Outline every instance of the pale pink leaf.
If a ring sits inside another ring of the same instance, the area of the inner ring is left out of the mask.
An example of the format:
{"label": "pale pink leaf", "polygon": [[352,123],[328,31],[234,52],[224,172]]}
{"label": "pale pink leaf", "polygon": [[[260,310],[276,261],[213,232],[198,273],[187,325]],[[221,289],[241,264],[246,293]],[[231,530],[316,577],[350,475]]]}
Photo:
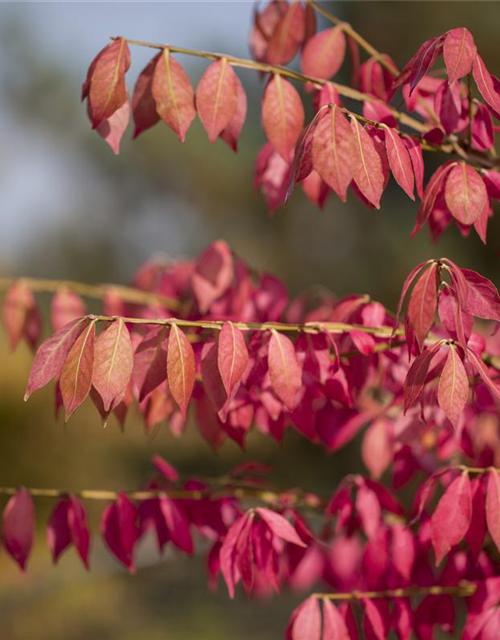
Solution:
{"label": "pale pink leaf", "polygon": [[344,60],[346,45],[346,40],[341,26],[335,26],[335,27],[321,31],[308,40],[302,52],[301,65],[303,73],[306,75],[322,79],[330,79],[338,72]]}

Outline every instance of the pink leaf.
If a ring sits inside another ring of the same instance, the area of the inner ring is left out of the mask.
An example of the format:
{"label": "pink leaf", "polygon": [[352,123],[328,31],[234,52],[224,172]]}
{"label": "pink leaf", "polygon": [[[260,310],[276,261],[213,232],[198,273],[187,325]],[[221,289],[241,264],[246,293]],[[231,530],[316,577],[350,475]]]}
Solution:
{"label": "pink leaf", "polygon": [[486,517],[488,530],[498,550],[500,550],[500,482],[498,472],[493,469],[488,473],[488,478],[486,502]]}
{"label": "pink leaf", "polygon": [[472,225],[488,205],[488,197],[485,185],[483,180],[476,170],[471,167],[464,162],[460,162],[451,170],[446,181],[445,192],[446,203],[453,216],[460,222],[465,225]]}
{"label": "pink leaf", "polygon": [[430,348],[423,351],[413,362],[407,374],[404,385],[404,409],[405,413],[411,406],[421,398],[430,365],[442,343],[438,342]]}
{"label": "pink leaf", "polygon": [[496,383],[492,379],[485,364],[482,360],[472,349],[468,348],[467,351],[467,355],[471,364],[479,375],[484,383],[492,394],[497,400],[500,400],[500,386]]}
{"label": "pink leaf", "polygon": [[233,259],[231,251],[226,242],[219,240],[214,242],[202,253],[197,262],[192,278],[192,288],[202,314],[206,313],[212,304],[227,291],[231,284],[234,276],[233,267]]}
{"label": "pink leaf", "polygon": [[347,194],[347,189],[352,179],[356,149],[356,143],[351,129],[347,120],[338,107],[334,105],[326,110],[319,118],[314,134],[312,145],[312,158],[313,166],[323,179],[337,194],[341,200],[345,202]]}
{"label": "pink leaf", "polygon": [[447,33],[444,40],[443,54],[450,84],[471,72],[473,63],[477,54],[477,49],[475,45],[473,36],[467,28],[456,28]]}
{"label": "pink leaf", "polygon": [[296,54],[305,36],[305,14],[303,6],[298,0],[294,0],[290,5],[282,2],[283,14],[272,34],[268,43],[266,55],[266,60],[269,64],[278,65],[283,65],[290,61]]}
{"label": "pink leaf", "polygon": [[208,135],[210,142],[214,143],[218,136],[229,124],[232,120],[236,111],[237,101],[236,75],[227,58],[223,58],[211,64],[204,73],[196,89],[196,107],[201,121]]}
{"label": "pink leaf", "polygon": [[477,86],[482,96],[486,102],[496,113],[500,113],[500,96],[495,87],[492,77],[488,71],[481,57],[477,55],[473,64],[473,75]]}
{"label": "pink leaf", "polygon": [[54,331],[58,331],[70,322],[84,316],[86,312],[85,304],[81,297],[67,289],[61,288],[54,295],[51,302],[51,323]]}
{"label": "pink leaf", "polygon": [[84,331],[80,334],[70,350],[63,366],[59,383],[67,420],[75,410],[79,407],[89,394],[92,383],[94,360],[94,348],[96,324],[93,320]]}
{"label": "pink leaf", "polygon": [[117,38],[100,53],[96,60],[90,78],[90,87],[88,95],[89,110],[93,128],[97,128],[101,123],[107,120],[127,102],[128,98],[125,80],[125,74],[130,65],[130,54],[126,40],[122,38]]}
{"label": "pink leaf", "polygon": [[294,528],[283,516],[276,512],[265,508],[257,508],[256,511],[260,515],[274,535],[289,543],[302,547],[308,546],[303,542]]}
{"label": "pink leaf", "polygon": [[380,209],[380,201],[384,188],[384,178],[381,161],[380,157],[376,150],[373,140],[359,123],[355,117],[352,117],[350,125],[354,134],[356,151],[354,156],[353,173],[354,181],[362,194],[375,208]]}
{"label": "pink leaf", "polygon": [[107,119],[100,122],[96,129],[99,134],[108,144],[116,155],[119,155],[120,143],[124,133],[127,129],[130,117],[130,105],[128,100]]}
{"label": "pink leaf", "polygon": [[139,402],[141,402],[161,384],[167,379],[167,342],[166,337],[167,331],[166,327],[160,328],[156,327],[146,335],[135,350],[134,359],[133,382],[139,387]]}
{"label": "pink leaf", "polygon": [[413,168],[417,192],[420,198],[423,198],[424,163],[423,158],[422,148],[419,142],[412,138],[404,135],[403,140],[408,149]]}
{"label": "pink leaf", "polygon": [[301,99],[296,89],[289,81],[284,79],[276,73],[268,83],[264,93],[262,105],[262,125],[267,138],[285,161],[290,160],[304,123],[304,111]]}
{"label": "pink leaf", "polygon": [[2,309],[3,319],[9,338],[11,349],[14,350],[20,341],[24,336],[33,347],[36,344],[40,330],[41,322],[38,308],[35,297],[29,288],[26,282],[20,280],[13,283],[9,288],[5,296]]}
{"label": "pink leaf", "polygon": [[167,367],[167,373],[169,388],[172,396],[179,407],[184,417],[186,417],[187,409],[194,385],[195,373],[195,359],[192,347],[185,334],[178,328],[176,324],[172,324],[170,331],[168,344]]}
{"label": "pink leaf", "polygon": [[410,60],[404,67],[401,73],[395,81],[394,86],[401,86],[408,83],[410,84],[410,95],[440,54],[443,46],[443,36],[436,38],[432,38],[424,42]]}
{"label": "pink leaf", "polygon": [[385,127],[385,141],[390,168],[393,175],[396,181],[399,185],[412,200],[415,200],[414,193],[414,176],[412,162],[407,147],[399,135],[397,131],[389,127]]}
{"label": "pink leaf", "polygon": [[489,320],[500,322],[500,297],[497,288],[490,280],[476,272],[468,269],[460,269],[467,282],[467,296],[464,305],[465,310],[477,317]]}
{"label": "pink leaf", "polygon": [[302,382],[301,370],[296,356],[294,346],[290,339],[282,334],[273,329],[271,335],[268,358],[270,378],[273,389],[289,410],[293,410],[297,404],[298,394],[301,388]]}
{"label": "pink leaf", "polygon": [[10,556],[17,562],[23,572],[25,569],[27,560],[30,554],[34,538],[34,531],[35,521],[33,501],[29,493],[24,488],[20,488],[9,500],[4,510],[3,517],[3,534],[5,547]]}
{"label": "pink leaf", "polygon": [[455,428],[458,426],[458,422],[466,405],[469,391],[469,381],[463,363],[459,356],[455,347],[451,345],[445,365],[440,378],[438,392],[438,399],[439,405]]}
{"label": "pink leaf", "polygon": [[292,640],[320,640],[321,636],[321,616],[319,603],[317,597],[310,596],[297,608],[295,618],[293,624],[291,636]]}
{"label": "pink leaf", "polygon": [[194,92],[189,79],[181,65],[171,56],[170,50],[166,47],[158,59],[153,76],[152,87],[152,92],[156,105],[157,112],[161,119],[176,133],[180,140],[184,142],[188,130],[196,114],[194,103]]}
{"label": "pink leaf", "polygon": [[114,402],[125,390],[130,381],[133,369],[133,349],[129,332],[122,318],[118,318],[105,330],[100,334],[96,341],[94,365],[92,382],[103,401],[104,410],[108,411]]}
{"label": "pink leaf", "polygon": [[418,280],[411,294],[407,312],[410,323],[421,350],[426,337],[434,322],[438,298],[437,265],[433,262],[427,267]]}
{"label": "pink leaf", "polygon": [[449,485],[440,501],[431,519],[431,537],[436,556],[436,565],[438,565],[450,550],[454,546],[460,542],[469,528],[472,514],[471,487],[468,474],[466,470]]}
{"label": "pink leaf", "polygon": [[223,326],[218,339],[218,367],[224,387],[228,396],[230,396],[233,389],[240,381],[244,373],[248,363],[249,357],[248,351],[243,334],[232,322],[226,322]]}
{"label": "pink leaf", "polygon": [[54,378],[59,376],[67,356],[72,346],[79,336],[91,322],[90,318],[86,317],[77,319],[66,325],[42,343],[37,352],[30,373],[25,398],[26,401],[33,392],[44,386]]}
{"label": "pink leaf", "polygon": [[313,77],[323,79],[330,79],[338,72],[344,60],[346,45],[346,40],[341,26],[335,26],[335,27],[321,31],[308,40],[302,52],[301,66],[304,74]]}
{"label": "pink leaf", "polygon": [[236,108],[232,119],[219,135],[236,153],[238,147],[238,141],[246,118],[247,110],[247,99],[245,91],[237,75],[235,73],[236,101]]}
{"label": "pink leaf", "polygon": [[322,640],[349,640],[349,636],[346,624],[342,616],[330,599],[323,599],[323,631]]}

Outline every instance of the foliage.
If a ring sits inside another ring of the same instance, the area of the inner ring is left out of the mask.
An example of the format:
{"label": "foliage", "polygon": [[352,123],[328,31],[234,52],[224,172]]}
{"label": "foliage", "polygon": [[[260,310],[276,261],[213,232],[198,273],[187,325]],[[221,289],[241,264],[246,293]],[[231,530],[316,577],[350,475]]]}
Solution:
{"label": "foliage", "polygon": [[[57,499],[47,527],[47,541],[55,562],[72,545],[88,569],[90,537],[84,500],[108,501],[101,518],[101,536],[114,557],[133,573],[135,549],[146,532],[155,532],[160,554],[169,542],[182,553],[194,554],[196,538],[209,544],[208,573],[212,587],[221,575],[232,598],[239,584],[250,594],[269,595],[287,585],[311,593],[293,613],[285,636],[291,640],[356,640],[361,630],[367,639],[384,640],[392,630],[400,639],[432,640],[436,626],[453,633],[460,599],[466,599],[465,640],[496,638],[500,612],[500,532],[499,347],[500,297],[493,282],[443,257],[418,264],[404,281],[396,314],[365,294],[338,298],[327,292],[306,292],[291,300],[278,277],[252,269],[221,240],[210,245],[196,260],[145,263],[129,287],[21,279],[4,283],[3,319],[13,349],[23,339],[34,349],[41,338],[42,321],[36,292],[51,292],[52,334],[37,348],[24,399],[54,380],[56,413],[64,410],[66,419],[89,397],[105,424],[113,414],[123,426],[132,405],[139,411],[147,431],[164,422],[180,437],[192,414],[201,435],[215,451],[229,438],[243,448],[252,427],[280,443],[289,428],[334,454],[362,433],[361,455],[368,474],[346,476],[328,497],[274,486],[267,478],[270,470],[255,462],[237,468],[222,478],[182,478],[166,460],[155,455],[151,477],[144,487],[132,493],[90,490],[75,493],[54,489],[0,488],[10,499],[4,511],[4,547],[24,571],[32,548],[35,519],[33,496]],[[355,31],[314,3],[272,1],[256,12],[250,38],[253,60],[116,38],[94,58],[82,89],[91,124],[116,153],[132,113],[136,136],[163,120],[183,142],[198,114],[212,144],[220,137],[236,152],[247,109],[246,94],[234,68],[251,68],[263,74],[262,127],[267,140],[256,160],[255,185],[261,189],[272,212],[287,201],[297,184],[321,207],[332,191],[344,202],[350,190],[369,207],[378,209],[390,175],[411,199],[421,198],[414,233],[428,223],[435,240],[453,220],[465,237],[474,228],[483,242],[500,188],[493,118],[500,119],[500,83],[487,69],[467,28],[457,28],[424,42],[400,73],[390,56],[378,52]],[[130,65],[129,43],[159,50],[140,74],[130,101],[125,77]],[[195,91],[176,57],[178,52],[211,60]],[[332,82],[348,51],[351,58],[352,86]],[[443,160],[424,187],[428,151]],[[102,314],[87,314],[85,297],[102,300]],[[315,11],[327,16],[336,25],[316,32]],[[326,593],[310,592],[320,579],[333,590]],[[403,492],[413,493],[413,509],[405,509]],[[301,72],[286,67],[300,53]],[[431,71],[441,56],[445,70]],[[291,81],[303,85],[303,97]],[[370,56],[361,63],[360,48]],[[405,113],[391,105],[402,102]],[[391,490],[381,480],[391,477]]]}

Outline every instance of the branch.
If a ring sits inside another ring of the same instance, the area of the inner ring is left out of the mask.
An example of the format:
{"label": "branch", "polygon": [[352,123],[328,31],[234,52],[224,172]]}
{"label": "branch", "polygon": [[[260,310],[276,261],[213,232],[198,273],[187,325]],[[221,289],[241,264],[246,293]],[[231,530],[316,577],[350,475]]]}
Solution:
{"label": "branch", "polygon": [[130,303],[146,305],[160,304],[172,310],[177,310],[180,306],[178,301],[158,293],[151,292],[132,287],[110,284],[100,284],[94,285],[72,281],[62,280],[43,279],[24,277],[18,278],[0,278],[0,291],[6,291],[16,282],[22,280],[32,292],[39,292],[54,293],[62,289],[73,292],[88,298],[99,299],[103,299],[109,292],[117,293],[122,300]]}
{"label": "branch", "polygon": [[411,587],[380,591],[373,591],[363,592],[357,591],[338,593],[315,593],[311,595],[317,599],[328,600],[332,600],[353,601],[367,599],[396,598],[400,598],[429,595],[450,595],[458,597],[468,597],[474,594],[477,588],[475,584],[466,581],[462,581],[458,586],[446,586],[436,585],[425,587]]}
{"label": "branch", "polygon": [[[250,69],[267,73],[272,73],[304,83],[310,83],[320,87],[331,83],[342,96],[361,102],[368,102],[381,104],[387,108],[398,122],[422,134],[428,131],[427,125],[371,95],[356,90],[348,86],[327,80],[309,76],[282,66],[265,63],[221,53],[198,50],[167,44],[154,43],[125,38],[127,44],[162,50],[167,49],[172,52],[212,60],[226,59],[231,66]],[[496,163],[487,154],[477,151],[462,149],[456,136],[449,136],[449,143],[437,145],[428,142],[421,136],[414,136],[421,144],[423,149],[427,151],[438,151],[452,155],[458,155],[487,168],[494,167]],[[379,127],[380,123],[369,120],[358,114],[349,111],[351,116],[363,122]],[[357,33],[357,39],[365,43],[365,48],[369,47],[380,58],[380,54]],[[355,34],[355,31],[349,28],[349,35]],[[118,35],[110,39],[118,39]],[[456,153],[458,147],[461,153]]]}

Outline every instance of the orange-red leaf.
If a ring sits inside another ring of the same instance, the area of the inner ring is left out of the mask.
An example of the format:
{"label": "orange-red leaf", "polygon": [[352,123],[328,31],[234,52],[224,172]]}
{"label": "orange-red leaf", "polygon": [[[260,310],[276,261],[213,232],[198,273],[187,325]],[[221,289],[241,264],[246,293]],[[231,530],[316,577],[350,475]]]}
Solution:
{"label": "orange-red leaf", "polygon": [[268,361],[269,365],[269,370],[272,386],[277,395],[289,410],[293,410],[297,403],[298,393],[301,388],[302,378],[301,369],[296,356],[294,345],[289,338],[273,329],[269,345]]}
{"label": "orange-red leaf", "polygon": [[432,542],[436,556],[436,565],[438,565],[453,546],[459,543],[468,531],[472,514],[472,498],[470,481],[467,471],[464,471],[447,489],[439,502],[431,520],[431,534]]}
{"label": "orange-red leaf", "polygon": [[356,153],[356,143],[351,129],[347,120],[338,107],[334,104],[320,118],[315,129],[312,145],[312,158],[313,166],[323,179],[337,194],[341,200],[345,202],[347,194],[347,189],[353,177],[353,159]]}
{"label": "orange-red leaf", "polygon": [[157,114],[176,134],[183,143],[188,130],[196,114],[194,103],[194,92],[190,80],[182,67],[171,55],[170,51],[167,47],[158,59],[153,76],[152,87],[152,93],[156,103]]}
{"label": "orange-red leaf", "polygon": [[353,175],[355,183],[361,192],[369,202],[378,209],[380,206],[380,201],[384,188],[384,176],[380,157],[371,138],[355,117],[351,117],[351,127],[354,134],[355,142],[355,153],[353,167]]}
{"label": "orange-red leaf", "polygon": [[224,387],[229,397],[233,389],[239,382],[245,371],[249,358],[248,350],[246,346],[243,334],[232,322],[225,322],[219,335],[218,344],[218,367]]}
{"label": "orange-red leaf", "polygon": [[185,334],[178,328],[176,324],[172,324],[169,336],[167,360],[167,374],[169,389],[172,396],[179,407],[184,417],[186,416],[187,409],[194,385],[195,373],[195,357],[192,347]]}
{"label": "orange-red leaf", "polygon": [[102,51],[96,59],[90,79],[90,87],[88,95],[90,114],[93,128],[97,128],[100,123],[110,118],[128,99],[127,89],[125,81],[125,74],[130,65],[130,54],[126,40],[122,38],[118,38]]}
{"label": "orange-red leaf", "polygon": [[133,368],[133,349],[129,332],[122,318],[113,321],[108,328],[98,336],[95,346],[95,356],[92,383],[102,399],[105,412],[110,409],[115,399],[119,398],[125,391],[131,377]]}
{"label": "orange-red leaf", "polygon": [[66,414],[66,421],[70,417],[73,412],[78,408],[87,397],[90,391],[92,383],[94,360],[94,348],[96,324],[93,320],[78,337],[69,352],[61,372],[60,383],[60,389]]}
{"label": "orange-red leaf", "polygon": [[201,121],[208,135],[210,142],[214,143],[218,136],[229,124],[233,118],[236,110],[237,100],[236,74],[226,58],[222,58],[209,66],[201,78],[196,90],[196,107]]}
{"label": "orange-red leaf", "polygon": [[335,27],[319,32],[308,40],[303,50],[301,64],[303,73],[310,76],[323,79],[330,79],[338,72],[344,60],[346,45],[346,41],[344,33],[341,26],[335,26]]}
{"label": "orange-red leaf", "polygon": [[465,407],[467,401],[469,389],[469,384],[466,372],[463,364],[457,352],[456,348],[452,346],[449,351],[447,359],[440,378],[438,390],[438,400],[439,404],[454,427],[457,427],[459,419]]}
{"label": "orange-red leaf", "polygon": [[290,161],[293,151],[301,132],[304,121],[304,111],[301,99],[296,89],[290,82],[275,74],[266,87],[263,98],[262,109],[262,123],[266,136],[276,150],[285,161]]}
{"label": "orange-red leaf", "polygon": [[446,181],[445,192],[445,198],[447,206],[454,217],[460,222],[465,225],[472,225],[481,215],[488,205],[488,196],[485,185],[483,180],[477,171],[464,162],[460,162],[451,170]]}

